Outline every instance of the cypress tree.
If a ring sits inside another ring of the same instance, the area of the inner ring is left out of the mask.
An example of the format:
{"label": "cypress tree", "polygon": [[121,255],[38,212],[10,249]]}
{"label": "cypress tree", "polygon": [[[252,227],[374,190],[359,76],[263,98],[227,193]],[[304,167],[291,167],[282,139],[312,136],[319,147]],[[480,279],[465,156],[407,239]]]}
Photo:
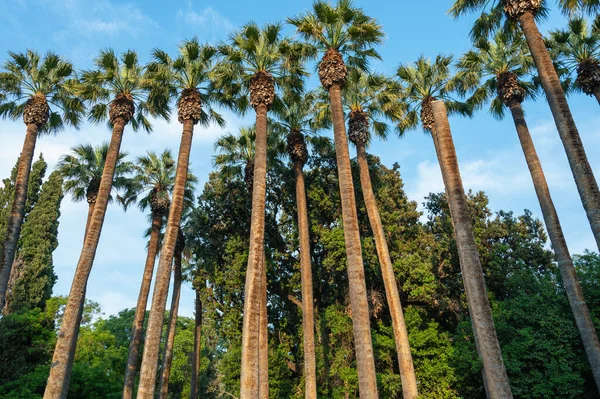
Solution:
{"label": "cypress tree", "polygon": [[60,212],[60,205],[63,197],[62,178],[59,172],[55,170],[49,177],[48,181],[43,184],[37,201],[24,223],[21,235],[19,251],[13,268],[12,283],[8,291],[6,308],[8,313],[19,311],[24,309],[43,308],[47,299],[51,298],[52,288],[57,278],[53,270],[53,263],[52,254],[58,245],[57,237]]}

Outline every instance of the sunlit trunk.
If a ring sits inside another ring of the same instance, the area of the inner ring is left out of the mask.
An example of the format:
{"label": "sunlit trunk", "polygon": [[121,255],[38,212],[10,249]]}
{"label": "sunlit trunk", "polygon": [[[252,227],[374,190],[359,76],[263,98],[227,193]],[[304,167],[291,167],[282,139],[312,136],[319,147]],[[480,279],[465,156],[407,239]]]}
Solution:
{"label": "sunlit trunk", "polygon": [[377,253],[381,268],[386,294],[387,301],[391,316],[402,384],[403,399],[414,399],[418,397],[417,383],[410,348],[407,330],[403,314],[399,292],[389,252],[388,246],[372,186],[365,146],[363,142],[357,140],[356,144],[361,186],[368,216],[375,240]]}
{"label": "sunlit trunk", "polygon": [[341,88],[334,84],[329,90],[334,129],[334,138],[338,171],[338,176],[342,207],[343,224],[348,266],[349,297],[352,316],[355,349],[360,397],[364,399],[372,399],[378,397],[376,374],[370,326],[369,309],[357,214],[351,170],[349,153],[342,104]]}
{"label": "sunlit trunk", "polygon": [[493,321],[491,309],[485,285],[483,272],[475,240],[466,198],[461,178],[455,149],[445,107],[443,101],[433,101],[432,105],[435,122],[434,139],[439,159],[452,219],[467,302],[474,333],[477,350],[483,365],[483,372],[484,382],[488,398],[493,399],[507,399],[513,397],[504,365],[500,347]]}
{"label": "sunlit trunk", "polygon": [[159,236],[163,221],[162,215],[157,214],[153,214],[152,221],[151,231],[144,271],[133,322],[127,362],[123,395],[123,399],[131,399],[133,395],[134,386],[138,363],[141,340],[143,332],[143,326],[155,262],[158,250]]}
{"label": "sunlit trunk", "polygon": [[253,189],[249,255],[245,282],[244,309],[242,340],[241,378],[240,387],[240,399],[257,399],[259,392],[259,346],[260,324],[260,311],[262,276],[262,260],[264,249],[264,236],[266,189],[267,137],[267,105],[261,104],[256,107],[256,132]]}
{"label": "sunlit trunk", "polygon": [[99,241],[113,182],[114,174],[119,154],[124,129],[126,124],[123,119],[117,118],[114,125],[96,202],[87,234],[75,273],[57,340],[46,387],[43,399],[63,399],[67,397],[79,329],[84,305],[87,283],[92,267]]}
{"label": "sunlit trunk", "polygon": [[156,381],[158,355],[163,323],[164,313],[167,300],[171,270],[175,248],[177,241],[183,208],[185,187],[187,182],[189,161],[192,143],[194,125],[193,121],[188,119],[183,121],[183,130],[178,157],[175,181],[167,225],[161,250],[159,264],[157,270],[151,308],[149,315],[143,354],[137,399],[153,399]]}

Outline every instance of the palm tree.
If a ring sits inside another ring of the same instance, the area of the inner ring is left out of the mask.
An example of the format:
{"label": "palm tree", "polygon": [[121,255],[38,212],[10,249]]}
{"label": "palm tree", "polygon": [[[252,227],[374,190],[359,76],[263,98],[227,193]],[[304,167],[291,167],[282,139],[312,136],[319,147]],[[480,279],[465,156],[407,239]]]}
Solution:
{"label": "palm tree", "polygon": [[14,191],[14,198],[7,222],[6,233],[0,244],[0,311],[4,305],[7,287],[24,218],[30,172],[38,135],[58,132],[68,125],[78,128],[80,121],[85,109],[82,101],[74,95],[71,89],[75,74],[72,64],[56,54],[49,52],[42,59],[37,52],[29,50],[25,53],[9,52],[9,58],[3,66],[4,71],[0,72],[0,117],[15,120],[22,118],[26,126],[26,134],[18,165]]}
{"label": "palm tree", "polygon": [[466,82],[477,88],[471,100],[477,105],[481,105],[491,100],[490,112],[497,118],[503,118],[505,108],[510,109],[533,181],[549,236],[556,256],[572,311],[597,384],[600,391],[600,344],[585,301],[583,294],[550,193],[544,174],[525,120],[522,103],[528,97],[533,98],[533,85],[525,81],[533,66],[526,43],[518,36],[511,39],[500,32],[495,35],[495,41],[481,40],[476,45],[476,49],[470,51],[461,58],[459,65]]}
{"label": "palm tree", "polygon": [[[138,200],[139,209],[143,211],[150,209],[150,215],[151,225],[146,260],[131,333],[131,338],[126,369],[123,398],[132,398],[133,390],[139,357],[139,351],[145,314],[155,262],[158,251],[160,234],[165,220],[169,212],[170,204],[170,197],[174,189],[176,166],[170,150],[166,150],[160,155],[150,151],[144,156],[138,157],[135,166],[135,174],[132,185],[122,200],[127,206]],[[193,187],[189,187],[189,185],[197,180],[194,175],[188,175],[188,186],[185,193],[186,201],[193,203]]]}
{"label": "palm tree", "polygon": [[251,22],[232,35],[229,44],[220,46],[220,51],[224,59],[217,69],[218,86],[229,98],[237,100],[232,102],[239,112],[244,113],[250,104],[254,108],[256,117],[255,127],[256,131],[252,202],[252,212],[248,266],[246,276],[242,344],[241,379],[241,398],[249,398],[264,397],[266,385],[266,372],[263,379],[259,378],[260,314],[264,268],[263,258],[267,154],[267,113],[276,100],[276,87],[285,83],[291,87],[299,87],[305,74],[300,65],[301,54],[297,53],[298,47],[286,39],[281,38],[282,25],[278,24],[268,24],[261,28]]}
{"label": "palm tree", "polygon": [[64,399],[67,395],[78,333],[84,304],[87,283],[96,252],[111,191],[123,134],[126,125],[130,122],[134,130],[141,128],[150,131],[152,126],[147,118],[147,114],[168,118],[169,110],[161,89],[152,87],[152,81],[144,77],[144,69],[139,65],[136,53],[130,50],[123,53],[120,58],[111,50],[102,50],[95,61],[97,70],[84,72],[81,84],[78,89],[84,99],[88,100],[92,106],[89,112],[89,119],[95,123],[107,120],[112,129],[112,135],[94,209],[76,270],[56,345],[49,376],[44,395],[45,399]]}
{"label": "palm tree", "polygon": [[569,81],[574,72],[576,72],[576,78],[572,87],[581,91],[590,96],[595,96],[600,105],[600,18],[597,18],[594,26],[590,29],[587,22],[583,17],[570,19],[567,30],[557,30],[550,32],[550,39],[546,41],[556,62],[556,60],[563,66]]}
{"label": "palm tree", "polygon": [[[482,361],[485,387],[489,398],[511,398],[512,395],[492,317],[490,305],[486,290],[480,258],[475,245],[474,238],[454,149],[447,121],[443,123],[446,116],[446,105],[450,112],[470,116],[473,107],[463,102],[457,101],[450,97],[460,81],[451,75],[452,57],[438,55],[433,63],[422,56],[414,65],[401,65],[397,72],[407,106],[406,114],[397,127],[401,135],[418,125],[420,119],[423,129],[431,134],[441,170],[451,210],[464,286],[478,353]],[[438,117],[436,120],[433,105],[438,103]],[[443,133],[437,131],[439,125],[445,129]]]}
{"label": "palm tree", "polygon": [[[250,201],[253,190],[255,157],[256,130],[253,126],[248,128],[240,128],[238,136],[230,133],[221,136],[215,143],[214,148],[218,153],[214,158],[213,163],[218,169],[220,174],[230,177],[239,177],[245,182]],[[259,375],[259,382],[262,386],[259,390],[261,398],[268,398],[268,329],[267,306],[267,289],[265,257],[263,252],[261,256],[261,268],[264,272],[261,279],[259,318],[259,349]],[[270,131],[267,137],[267,167],[278,162],[279,144],[278,136]]]}
{"label": "palm tree", "polygon": [[[97,200],[100,183],[104,166],[108,152],[109,144],[106,142],[95,148],[90,144],[77,145],[71,149],[71,154],[63,155],[57,165],[63,179],[65,192],[71,193],[73,199],[76,203],[86,198],[88,205],[88,212],[84,237],[87,236],[92,214]],[[124,161],[128,154],[127,152],[120,152],[117,160],[112,187],[113,192],[124,191],[130,187],[131,181],[128,176],[133,170],[133,163]],[[108,200],[109,202],[113,200],[112,194]]]}
{"label": "palm tree", "polygon": [[195,294],[195,313],[194,346],[191,363],[192,367],[192,372],[190,384],[190,399],[198,399],[199,377],[200,366],[202,343],[201,345],[202,323],[203,318],[202,315],[203,309],[201,295],[202,286],[198,277],[194,275],[192,284]]}
{"label": "palm tree", "polygon": [[381,222],[376,200],[372,186],[366,150],[366,146],[371,142],[371,132],[383,139],[387,138],[389,127],[385,120],[397,121],[403,117],[402,98],[396,84],[381,74],[367,74],[357,69],[352,69],[349,74],[343,91],[344,97],[344,107],[348,115],[348,132],[349,140],[356,146],[361,186],[368,216],[374,236],[388,303],[391,315],[402,383],[403,397],[413,399],[418,396],[417,383],[410,348],[407,329],[405,323],[397,284],[383,226]]}
{"label": "palm tree", "polygon": [[175,181],[164,241],[161,248],[151,308],[149,315],[138,390],[138,398],[153,398],[155,387],[159,347],[168,292],[171,268],[183,209],[194,126],[198,123],[206,127],[213,121],[222,126],[226,122],[212,107],[216,100],[209,77],[216,52],[215,48],[207,45],[201,45],[196,38],[180,43],[179,56],[173,60],[162,50],[154,50],[153,60],[147,68],[152,79],[162,83],[163,87],[168,87],[172,95],[177,95],[178,119],[183,126],[181,142],[179,151]]}
{"label": "palm tree", "polygon": [[347,66],[367,70],[369,58],[380,57],[372,46],[383,42],[383,33],[381,27],[374,19],[366,15],[361,9],[354,7],[350,0],[340,0],[333,6],[322,0],[318,0],[313,5],[313,11],[287,20],[296,27],[298,32],[323,55],[318,67],[318,73],[322,85],[329,94],[334,133],[342,207],[344,232],[348,265],[349,287],[360,394],[362,398],[378,398],[374,357],[371,336],[367,294],[356,208],[342,104],[342,88],[347,78]]}
{"label": "palm tree", "polygon": [[[545,17],[548,13],[547,2],[543,0],[456,0],[450,11],[456,17],[474,11],[483,10],[482,15],[477,20],[471,33],[476,38],[486,37],[491,32],[501,27],[505,31],[513,34],[518,24],[526,39],[561,139],[585,210],[598,247],[600,250],[600,191],[592,169],[589,163],[557,72],[543,38],[537,26],[536,21]],[[558,0],[559,6],[564,12],[572,13],[581,10],[591,13],[600,10],[600,2],[596,0]]]}
{"label": "palm tree", "polygon": [[310,92],[301,95],[288,94],[284,96],[281,108],[277,112],[277,128],[287,134],[286,140],[287,144],[286,148],[287,154],[292,161],[296,185],[296,196],[301,274],[303,343],[304,364],[305,398],[317,399],[314,309],[311,257],[307,200],[303,168],[309,157],[306,140],[306,136],[314,133],[316,129],[323,127],[315,124],[316,93]]}

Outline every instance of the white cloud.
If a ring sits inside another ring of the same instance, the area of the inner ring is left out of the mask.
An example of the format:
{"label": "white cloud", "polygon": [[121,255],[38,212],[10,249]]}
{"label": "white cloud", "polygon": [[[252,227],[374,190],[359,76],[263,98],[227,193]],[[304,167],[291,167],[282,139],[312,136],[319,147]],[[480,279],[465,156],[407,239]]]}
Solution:
{"label": "white cloud", "polygon": [[192,25],[196,28],[211,32],[212,35],[211,39],[214,40],[221,38],[226,34],[234,30],[235,26],[230,20],[222,15],[211,7],[206,7],[199,11],[195,11],[192,6],[191,2],[188,2],[188,6],[186,10],[179,9],[177,14],[179,18],[188,24]]}

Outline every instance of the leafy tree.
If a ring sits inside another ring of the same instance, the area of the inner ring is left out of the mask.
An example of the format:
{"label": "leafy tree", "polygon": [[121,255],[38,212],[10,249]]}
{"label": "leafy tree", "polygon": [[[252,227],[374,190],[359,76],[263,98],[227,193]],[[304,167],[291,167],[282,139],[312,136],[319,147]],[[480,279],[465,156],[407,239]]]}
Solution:
{"label": "leafy tree", "polygon": [[67,124],[78,128],[84,109],[83,102],[73,94],[72,87],[74,72],[73,65],[56,54],[49,52],[42,59],[36,52],[29,50],[25,53],[9,52],[9,58],[4,65],[4,71],[0,72],[0,117],[16,120],[22,118],[27,127],[25,140],[19,160],[12,204],[0,250],[0,307],[4,306],[7,287],[27,206],[27,199],[29,179],[37,138],[40,133],[49,133],[61,131]]}
{"label": "leafy tree", "polygon": [[53,270],[52,254],[58,245],[58,220],[60,216],[60,205],[63,197],[62,184],[62,178],[59,172],[55,171],[49,177],[48,181],[43,184],[38,200],[24,223],[20,239],[20,246],[17,256],[17,265],[13,269],[13,280],[7,298],[6,307],[9,313],[25,309],[44,308],[46,302],[51,296],[56,277]]}

